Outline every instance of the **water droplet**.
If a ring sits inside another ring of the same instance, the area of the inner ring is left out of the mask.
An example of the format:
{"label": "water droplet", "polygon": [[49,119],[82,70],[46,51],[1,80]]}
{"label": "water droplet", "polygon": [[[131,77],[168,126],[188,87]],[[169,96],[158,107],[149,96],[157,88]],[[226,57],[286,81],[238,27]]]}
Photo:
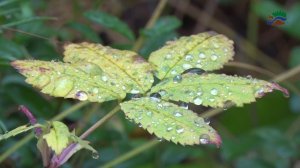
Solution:
{"label": "water droplet", "polygon": [[94,159],[98,159],[99,157],[99,156],[98,152],[93,152],[92,155],[93,160]]}
{"label": "water droplet", "polygon": [[188,103],[182,102],[180,105],[180,107],[184,109],[188,109]]}
{"label": "water droplet", "polygon": [[188,64],[183,64],[182,68],[183,66],[183,70],[184,68],[186,70],[192,68],[192,65]]}
{"label": "water droplet", "polygon": [[165,57],[165,59],[171,59],[172,57],[172,55],[171,54],[167,54]]}
{"label": "water droplet", "polygon": [[150,97],[153,99],[160,99],[161,97],[162,96],[158,93],[153,93],[149,95],[151,96]]}
{"label": "water droplet", "polygon": [[141,91],[134,89],[133,89],[129,92],[133,94],[137,94]]}
{"label": "water droplet", "polygon": [[142,126],[142,124],[140,124],[137,126],[141,128]]}
{"label": "water droplet", "polygon": [[194,122],[197,127],[199,127],[203,126],[203,119],[201,118],[198,118],[194,119]]}
{"label": "water droplet", "polygon": [[184,115],[180,112],[178,111],[176,112],[175,112],[172,114],[176,117],[180,117]]}
{"label": "water droplet", "polygon": [[200,75],[206,72],[202,69],[198,68],[191,68],[186,70],[181,74],[187,74],[187,73]]}
{"label": "water droplet", "polygon": [[181,75],[177,75],[173,78],[173,82],[176,83],[180,83],[182,80],[182,76]]}
{"label": "water droplet", "polygon": [[202,100],[201,98],[195,98],[193,101],[195,105],[201,105],[203,101]]}
{"label": "water droplet", "polygon": [[160,90],[159,93],[162,97],[163,96],[167,94],[168,93],[164,90]]}
{"label": "water droplet", "polygon": [[122,86],[122,89],[125,90],[126,90],[126,86]]}
{"label": "water droplet", "polygon": [[99,90],[97,89],[99,88],[93,88],[92,92],[95,94],[97,94]]}
{"label": "water droplet", "polygon": [[199,58],[203,58],[202,59],[206,58],[206,55],[203,53],[199,53]]}
{"label": "water droplet", "polygon": [[173,130],[173,127],[168,127],[167,130],[167,132],[171,132],[169,131]]}
{"label": "water droplet", "polygon": [[210,119],[208,118],[204,118],[204,122],[208,125],[210,124]]}
{"label": "water droplet", "polygon": [[211,56],[211,60],[213,61],[217,60],[218,56],[214,54]]}
{"label": "water droplet", "polygon": [[186,61],[191,61],[193,58],[193,56],[191,55],[186,55],[185,58]]}
{"label": "water droplet", "polygon": [[164,139],[159,137],[158,140],[160,142]]}
{"label": "water droplet", "polygon": [[218,94],[218,90],[214,88],[215,89],[212,89],[210,93],[213,95],[217,95]]}
{"label": "water droplet", "polygon": [[108,79],[107,76],[102,76],[101,78],[105,83]]}
{"label": "water droplet", "polygon": [[209,135],[205,134],[203,134],[201,135],[199,140],[201,144],[208,144],[210,142],[210,138]]}
{"label": "water droplet", "polygon": [[79,100],[84,101],[88,99],[88,96],[86,92],[82,91],[78,91],[75,95],[75,97]]}
{"label": "water droplet", "polygon": [[196,93],[198,94],[196,95],[201,96],[202,94],[202,92],[200,91]]}
{"label": "water droplet", "polygon": [[149,110],[146,114],[149,116],[152,116],[152,112],[150,111]]}
{"label": "water droplet", "polygon": [[259,88],[261,89],[258,89],[256,93],[258,96],[259,97],[261,97],[265,95],[264,89],[263,88]]}
{"label": "water droplet", "polygon": [[247,75],[246,78],[248,79],[252,79],[252,76],[251,75]]}
{"label": "water droplet", "polygon": [[179,134],[184,132],[184,128],[183,128],[179,126],[176,127],[176,132],[179,133]]}
{"label": "water droplet", "polygon": [[173,75],[177,74],[177,71],[176,70],[172,70],[171,73]]}

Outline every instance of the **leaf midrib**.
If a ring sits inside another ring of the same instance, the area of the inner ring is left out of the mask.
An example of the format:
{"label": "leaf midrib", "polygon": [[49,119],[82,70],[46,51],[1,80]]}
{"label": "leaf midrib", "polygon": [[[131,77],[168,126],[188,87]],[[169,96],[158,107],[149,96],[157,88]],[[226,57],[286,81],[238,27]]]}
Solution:
{"label": "leaf midrib", "polygon": [[107,60],[112,64],[119,68],[122,72],[123,72],[133,81],[134,81],[143,92],[143,93],[147,92],[143,89],[143,87],[134,77],[127,73],[127,71],[121,67],[116,63],[107,57],[106,58],[105,54],[102,54],[97,51],[98,50],[93,50],[88,47],[87,47],[90,51],[95,52]]}
{"label": "leaf midrib", "polygon": [[165,79],[165,78],[176,65],[177,67],[177,65],[181,60],[182,62],[182,60],[186,54],[193,50],[199,45],[203,43],[205,41],[215,36],[213,35],[211,36],[210,36],[206,38],[200,42],[195,44],[191,49],[185,52],[179,60],[175,62],[176,63],[169,68],[171,69],[169,69],[161,80]]}

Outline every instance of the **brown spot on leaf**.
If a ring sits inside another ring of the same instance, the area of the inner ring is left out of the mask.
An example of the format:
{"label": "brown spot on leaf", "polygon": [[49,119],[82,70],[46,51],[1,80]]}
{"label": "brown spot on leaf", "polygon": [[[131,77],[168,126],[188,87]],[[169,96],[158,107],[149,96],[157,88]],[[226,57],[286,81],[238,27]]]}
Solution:
{"label": "brown spot on leaf", "polygon": [[50,71],[50,69],[42,67],[39,67],[39,71],[43,73],[47,71]]}
{"label": "brown spot on leaf", "polygon": [[133,57],[133,62],[136,64],[143,63],[147,62],[146,61],[143,57],[136,55]]}

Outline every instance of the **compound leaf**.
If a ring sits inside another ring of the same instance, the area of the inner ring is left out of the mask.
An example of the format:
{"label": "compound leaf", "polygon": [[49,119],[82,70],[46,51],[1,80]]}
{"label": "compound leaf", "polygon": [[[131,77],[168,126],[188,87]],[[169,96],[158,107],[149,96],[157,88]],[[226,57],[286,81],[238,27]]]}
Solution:
{"label": "compound leaf", "polygon": [[52,96],[78,99],[83,101],[86,100],[93,102],[102,102],[115,99],[120,99],[124,98],[126,94],[121,87],[117,87],[115,83],[118,83],[118,79],[109,79],[105,73],[96,65],[92,63],[83,62],[79,64],[73,64],[58,62],[52,62],[32,60],[18,60],[11,63],[22,74],[27,77],[26,82],[40,89],[42,89],[41,92],[52,95]]}
{"label": "compound leaf", "polygon": [[53,121],[51,124],[52,128],[51,127],[50,132],[44,135],[43,136],[43,140],[44,138],[50,148],[58,155],[62,152],[64,148],[66,148],[69,143],[70,132],[67,126],[61,122],[57,121]]}
{"label": "compound leaf", "polygon": [[160,79],[162,79],[175,76],[183,72],[188,69],[193,68],[200,68],[206,71],[209,71],[219,69],[227,62],[232,59],[234,54],[233,47],[233,41],[228,39],[226,36],[212,32],[206,32],[195,35],[184,37],[182,37],[177,40],[168,42],[165,46],[158,50],[152,53],[149,58],[149,62],[153,64],[156,71],[156,76]]}
{"label": "compound leaf", "polygon": [[153,82],[154,82],[150,64],[143,59],[142,57],[138,56],[135,52],[123,50],[119,50],[108,47],[103,46],[99,44],[85,43],[79,44],[71,44],[66,46],[64,54],[65,55],[64,60],[66,62],[77,63],[86,62],[93,63],[99,66],[108,76],[108,78],[118,79],[120,87],[126,91],[134,94],[139,93],[144,93],[151,88]]}
{"label": "compound leaf", "polygon": [[179,75],[172,78],[166,79],[151,89],[151,93],[160,93],[162,99],[167,100],[181,101],[193,103],[199,105],[214,107],[224,107],[226,102],[230,101],[237,105],[237,106],[241,106],[246,103],[250,103],[255,101],[256,97],[262,97],[266,93],[271,92],[275,89],[283,91],[286,94],[288,94],[287,90],[281,87],[277,84],[251,78],[245,78],[232,76],[228,76],[224,74],[204,74],[200,75],[188,73],[181,76]]}
{"label": "compound leaf", "polygon": [[133,120],[140,125],[150,133],[154,133],[157,137],[166,139],[166,140],[185,145],[204,144],[211,143],[215,144],[219,146],[221,142],[220,138],[216,131],[204,122],[203,118],[198,117],[196,114],[189,110],[180,107],[172,103],[167,102],[156,98],[142,97],[144,98],[135,99],[125,102],[121,103],[121,108],[125,114],[128,118]]}
{"label": "compound leaf", "polygon": [[104,12],[100,11],[88,11],[84,13],[84,15],[85,17],[94,22],[102,25],[107,28],[111,29],[123,35],[132,41],[135,39],[134,34],[130,29],[128,25],[114,16]]}
{"label": "compound leaf", "polygon": [[19,134],[30,130],[37,127],[40,127],[40,125],[36,124],[37,125],[30,126],[26,125],[20,126],[4,134],[0,134],[0,141],[4,139],[7,139],[13,136],[15,136]]}

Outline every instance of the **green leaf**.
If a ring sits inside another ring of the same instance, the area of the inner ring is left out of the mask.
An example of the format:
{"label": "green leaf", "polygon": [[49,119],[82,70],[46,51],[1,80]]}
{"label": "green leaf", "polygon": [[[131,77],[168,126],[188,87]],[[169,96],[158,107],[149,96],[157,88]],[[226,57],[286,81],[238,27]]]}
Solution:
{"label": "green leaf", "polygon": [[96,153],[98,153],[93,147],[89,145],[89,141],[83,140],[79,137],[77,136],[73,133],[72,132],[70,139],[71,137],[72,141],[79,144],[80,148],[77,149],[81,149],[83,148],[89,150],[95,154]]}
{"label": "green leaf", "polygon": [[196,114],[189,110],[180,107],[174,104],[154,98],[144,97],[139,99],[135,99],[125,102],[121,103],[121,108],[129,119],[131,119],[138,123],[145,129],[150,133],[154,133],[157,137],[166,139],[175,143],[179,143],[183,145],[188,145],[213,143],[219,146],[221,142],[220,138],[216,131],[204,122],[203,118],[198,117]]}
{"label": "green leaf", "polygon": [[32,60],[18,60],[11,63],[22,74],[27,77],[26,82],[40,89],[42,89],[41,92],[52,95],[52,96],[78,99],[82,101],[87,100],[93,102],[103,102],[105,101],[124,98],[126,94],[121,88],[117,87],[115,83],[119,83],[117,79],[108,79],[107,77],[108,75],[102,72],[101,68],[99,68],[96,64],[83,62],[79,65],[80,64],[73,64],[57,62],[52,62]]}
{"label": "green leaf", "polygon": [[66,46],[64,54],[65,55],[64,60],[65,62],[78,63],[86,62],[93,63],[97,65],[108,75],[108,79],[113,79],[118,80],[120,84],[116,87],[121,87],[124,91],[129,92],[134,94],[139,93],[144,93],[151,88],[153,82],[154,82],[152,73],[151,71],[152,69],[149,63],[145,61],[142,57],[138,56],[135,52],[124,50],[119,50],[108,47],[103,46],[99,44],[85,43],[79,44],[71,44]]}
{"label": "green leaf", "polygon": [[151,89],[151,93],[160,93],[162,99],[167,100],[181,101],[193,103],[199,105],[214,107],[224,107],[228,101],[232,102],[238,106],[242,106],[243,104],[248,103],[254,102],[256,97],[262,97],[266,93],[271,92],[275,89],[280,90],[287,94],[287,90],[274,83],[270,83],[266,81],[249,78],[245,78],[232,76],[228,76],[224,74],[204,74],[200,75],[188,73],[181,76],[180,75],[173,78],[169,78],[163,81]]}
{"label": "green leaf", "polygon": [[69,138],[70,134],[69,130],[67,126],[61,122],[57,121],[53,121],[51,124],[51,127],[50,132],[44,135],[43,136],[43,140],[44,138],[50,148],[54,151],[56,155],[58,155],[62,152],[64,148],[66,148],[69,143]]}
{"label": "green leaf", "polygon": [[172,32],[173,31],[176,29],[181,26],[181,21],[177,18],[173,16],[167,16],[160,18],[155,24],[152,28],[148,29],[146,29],[142,30],[142,34],[148,37],[158,36],[163,34]]}
{"label": "green leaf", "polygon": [[193,68],[200,68],[206,71],[210,71],[222,68],[225,63],[232,59],[233,54],[234,56],[233,45],[233,41],[229,40],[226,36],[212,32],[206,32],[186,37],[182,37],[177,40],[168,42],[165,46],[158,50],[152,53],[149,58],[149,62],[153,64],[155,68],[156,72],[156,76],[160,79],[162,79],[175,76],[183,72],[188,69]]}
{"label": "green leaf", "polygon": [[101,42],[100,38],[99,38],[97,33],[92,29],[88,26],[87,25],[76,22],[71,22],[67,24],[67,26],[75,30],[76,30],[81,33],[83,37],[84,37],[88,40],[92,40],[90,41],[95,42],[97,43]]}
{"label": "green leaf", "polygon": [[4,134],[0,134],[0,141],[4,139],[7,139],[13,136],[15,136],[19,134],[30,130],[37,127],[40,127],[40,125],[36,124],[37,125],[30,126],[26,125],[20,126]]}
{"label": "green leaf", "polygon": [[105,27],[113,30],[123,35],[129,39],[129,40],[134,41],[135,37],[134,38],[134,33],[132,32],[127,24],[120,20],[116,17],[107,13],[100,11],[88,11],[84,13],[84,16],[88,19]]}

